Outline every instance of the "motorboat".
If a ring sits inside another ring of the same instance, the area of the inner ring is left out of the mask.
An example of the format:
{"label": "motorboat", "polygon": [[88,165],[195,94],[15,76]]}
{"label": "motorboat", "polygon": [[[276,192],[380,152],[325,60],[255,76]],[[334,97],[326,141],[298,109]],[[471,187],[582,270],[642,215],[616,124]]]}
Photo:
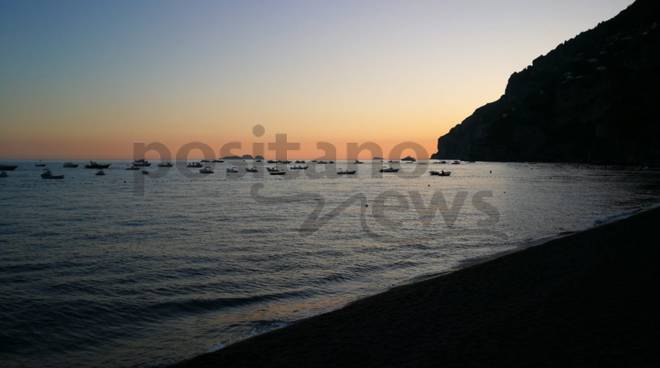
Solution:
{"label": "motorboat", "polygon": [[304,160],[296,160],[295,163],[298,164],[304,164],[307,162]]}
{"label": "motorboat", "polygon": [[224,163],[224,160],[220,159],[215,159],[211,162],[216,163]]}
{"label": "motorboat", "polygon": [[245,169],[247,171],[245,172],[254,173],[258,173],[258,169],[255,167],[249,167]]}
{"label": "motorboat", "polygon": [[226,172],[229,173],[239,173],[239,169],[236,167],[230,167],[226,169]]}
{"label": "motorboat", "polygon": [[142,170],[142,174],[145,175],[149,175],[149,171],[145,170]]}
{"label": "motorboat", "polygon": [[357,164],[364,164],[364,162],[357,160],[356,160],[352,163]]}
{"label": "motorboat", "polygon": [[191,162],[187,164],[188,169],[189,168],[202,168],[204,167],[201,162]]}
{"label": "motorboat", "polygon": [[200,174],[213,174],[214,172],[212,168],[207,166],[208,167],[204,167],[201,169],[199,171]]}
{"label": "motorboat", "polygon": [[12,171],[16,169],[18,167],[15,165],[0,165],[0,171]]}
{"label": "motorboat", "polygon": [[452,162],[452,165],[459,165],[462,163],[458,160],[456,160]]}
{"label": "motorboat", "polygon": [[451,173],[450,171],[446,171],[443,170],[439,171],[430,171],[430,175],[433,176],[445,176],[447,177],[451,175]]}
{"label": "motorboat", "polygon": [[202,162],[200,163],[211,163],[211,160],[206,159],[204,159],[200,161]]}
{"label": "motorboat", "polygon": [[134,160],[132,164],[133,166],[140,167],[150,167],[151,165],[152,164],[148,161],[144,159],[140,159],[138,160]]}
{"label": "motorboat", "polygon": [[275,170],[273,171],[269,171],[269,173],[270,175],[281,176],[286,174],[286,171]]}
{"label": "motorboat", "polygon": [[295,165],[288,168],[291,170],[307,170],[308,168],[308,166],[304,165],[306,166],[299,165]]}
{"label": "motorboat", "polygon": [[98,170],[100,171],[97,171],[95,175],[98,176],[102,176],[106,175],[104,171],[102,170]]}
{"label": "motorboat", "polygon": [[339,170],[337,173],[337,175],[352,175],[356,174],[357,170]]}
{"label": "motorboat", "polygon": [[80,165],[75,163],[69,162],[67,162],[63,164],[63,168],[76,168]]}
{"label": "motorboat", "polygon": [[112,165],[110,164],[101,164],[94,161],[90,161],[89,164],[85,165],[85,168],[88,169],[95,169],[100,170],[107,169]]}
{"label": "motorboat", "polygon": [[279,162],[275,160],[268,160],[267,163],[270,164],[276,164]]}
{"label": "motorboat", "polygon": [[399,172],[400,169],[397,168],[387,167],[385,168],[380,169],[381,174],[382,173],[395,173]]}
{"label": "motorboat", "polygon": [[63,179],[64,177],[64,175],[53,175],[50,170],[46,169],[44,169],[41,175],[41,178],[44,179]]}
{"label": "motorboat", "polygon": [[414,157],[410,156],[407,156],[402,159],[401,160],[401,161],[406,162],[411,162],[409,163],[416,162],[416,159]]}
{"label": "motorboat", "polygon": [[173,167],[173,164],[170,162],[162,162],[157,165],[157,166],[163,168],[169,168]]}
{"label": "motorboat", "polygon": [[39,162],[41,163],[37,163],[36,162],[35,167],[46,167],[46,164]]}

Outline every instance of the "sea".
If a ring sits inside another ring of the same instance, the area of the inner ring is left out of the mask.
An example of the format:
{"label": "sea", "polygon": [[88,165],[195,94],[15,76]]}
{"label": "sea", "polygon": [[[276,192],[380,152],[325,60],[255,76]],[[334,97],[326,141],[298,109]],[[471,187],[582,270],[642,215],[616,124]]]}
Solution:
{"label": "sea", "polygon": [[[308,169],[289,170],[295,164],[279,165],[286,175],[269,175],[264,168],[276,165],[239,160],[212,164],[214,174],[202,174],[181,162],[170,168],[147,167],[146,172],[125,170],[129,162],[113,161],[102,177],[79,162],[79,168],[62,168],[62,162],[43,161],[54,175],[65,175],[61,180],[43,180],[35,161],[17,161],[18,168],[0,180],[0,367],[163,367],[343,306],[353,301],[397,286],[452,271],[487,258],[613,221],[657,205],[660,200],[660,171],[645,168],[536,163],[437,162],[395,163],[367,161],[360,165],[342,161],[327,166],[307,162]],[[384,165],[401,168],[398,173],[379,173]],[[430,171],[451,171],[451,176],[431,176]],[[336,175],[342,169],[356,170],[355,175]],[[245,167],[257,166],[259,173],[245,173]],[[236,166],[238,173],[227,172],[227,168]]]}

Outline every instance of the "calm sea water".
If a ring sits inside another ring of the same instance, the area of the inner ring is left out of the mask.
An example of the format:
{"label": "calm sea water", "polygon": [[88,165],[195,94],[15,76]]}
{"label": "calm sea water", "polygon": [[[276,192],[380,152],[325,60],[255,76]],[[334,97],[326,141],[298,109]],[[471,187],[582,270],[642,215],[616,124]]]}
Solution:
{"label": "calm sea water", "polygon": [[[658,171],[547,164],[466,163],[461,165],[418,165],[425,173],[412,179],[391,174],[373,175],[371,163],[360,165],[357,176],[311,178],[303,174],[299,178],[226,174],[226,164],[217,164],[215,175],[184,175],[177,167],[158,177],[123,170],[127,163],[114,162],[106,176],[95,176],[93,170],[61,168],[61,163],[47,162],[55,174],[64,173],[65,180],[42,180],[33,162],[19,162],[20,168],[0,180],[0,365],[47,367],[88,366],[156,366],[172,363],[287,324],[298,319],[334,309],[354,300],[418,278],[455,269],[470,260],[508,250],[539,239],[590,227],[595,224],[657,203],[660,196]],[[434,214],[427,210],[434,195],[436,206],[444,199],[448,209]],[[431,177],[426,170],[452,170],[452,177]],[[406,171],[418,166],[401,164]]]}

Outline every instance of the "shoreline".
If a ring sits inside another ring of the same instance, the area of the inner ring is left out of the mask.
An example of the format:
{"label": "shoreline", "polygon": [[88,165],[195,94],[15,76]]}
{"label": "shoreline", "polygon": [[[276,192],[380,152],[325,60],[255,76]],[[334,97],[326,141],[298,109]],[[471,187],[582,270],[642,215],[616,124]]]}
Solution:
{"label": "shoreline", "polygon": [[[490,335],[499,332],[488,327],[502,318],[487,318],[481,313],[471,313],[478,321],[463,321],[466,313],[461,306],[469,310],[489,309],[488,305],[501,303],[497,295],[479,285],[485,282],[495,289],[515,294],[515,285],[531,278],[539,281],[532,291],[528,285],[516,295],[523,305],[538,301],[538,290],[559,291],[545,287],[554,285],[553,279],[539,279],[537,273],[541,271],[551,273],[560,267],[567,268],[561,279],[572,275],[594,279],[597,275],[585,275],[575,263],[566,261],[578,256],[588,265],[602,258],[599,251],[619,249],[629,239],[647,252],[660,256],[660,251],[649,249],[642,235],[652,235],[653,225],[660,223],[660,205],[654,205],[647,208],[620,215],[586,230],[531,242],[525,246],[470,261],[453,271],[429,276],[396,286],[381,293],[354,301],[337,310],[294,322],[288,326],[242,340],[217,351],[204,354],[176,364],[176,367],[238,366],[384,366],[469,365],[467,352],[460,353],[460,343],[448,338],[455,334],[462,335],[475,330],[486,329]],[[498,333],[499,338],[479,346],[494,354],[501,349],[489,350],[512,339],[521,343],[533,341],[534,336],[546,342],[548,334],[540,331],[559,333],[547,320],[534,319],[541,328],[529,339],[519,339],[515,333]],[[581,343],[591,358],[612,354],[612,347],[596,346],[595,341],[585,341]],[[544,354],[534,356],[527,352],[528,359],[519,361],[519,365],[549,363],[547,353],[535,345],[533,351],[541,350]],[[595,361],[579,354],[554,354],[563,358],[551,366],[567,359],[580,359],[588,365]],[[524,277],[512,284],[494,281],[511,273],[522,273]],[[627,266],[626,270],[642,271],[628,264],[617,265],[613,259],[608,259],[612,273],[619,266]],[[574,290],[573,299],[583,297],[594,289],[584,288]],[[432,317],[426,315],[429,310],[451,312]],[[545,254],[555,260],[541,262],[537,253]],[[627,346],[621,345],[619,357],[634,358],[626,356]],[[618,329],[626,329],[611,318],[599,322],[617,324]],[[590,334],[590,329],[582,329],[572,334],[574,340],[577,332]],[[658,281],[658,270],[647,271]],[[478,295],[464,295],[466,289],[475,291]],[[630,310],[615,310],[613,316],[619,315]],[[542,303],[536,306],[542,310],[549,308]],[[451,328],[433,328],[437,323]],[[517,365],[508,359],[501,364]],[[476,304],[467,303],[475,298],[480,300]],[[538,270],[531,268],[530,263],[538,265]],[[508,305],[512,311],[521,307]],[[645,253],[642,259],[653,259]],[[556,319],[559,315],[553,314],[549,320]],[[649,358],[647,353],[637,357]],[[651,282],[648,278],[637,282]],[[631,360],[618,360],[622,364]],[[506,308],[499,313],[506,315]],[[484,361],[479,365],[489,365]]]}

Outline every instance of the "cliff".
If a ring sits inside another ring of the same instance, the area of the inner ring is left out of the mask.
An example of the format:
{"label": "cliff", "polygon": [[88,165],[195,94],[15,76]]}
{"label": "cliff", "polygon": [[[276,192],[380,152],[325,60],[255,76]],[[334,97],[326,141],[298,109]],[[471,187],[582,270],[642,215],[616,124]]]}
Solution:
{"label": "cliff", "polygon": [[546,55],[538,57],[531,65],[510,77],[505,93],[499,100],[481,107],[438,140],[438,151],[433,158],[493,161],[554,161],[571,162],[656,164],[660,163],[660,36],[660,2],[652,0],[638,0],[614,18],[563,43]]}

